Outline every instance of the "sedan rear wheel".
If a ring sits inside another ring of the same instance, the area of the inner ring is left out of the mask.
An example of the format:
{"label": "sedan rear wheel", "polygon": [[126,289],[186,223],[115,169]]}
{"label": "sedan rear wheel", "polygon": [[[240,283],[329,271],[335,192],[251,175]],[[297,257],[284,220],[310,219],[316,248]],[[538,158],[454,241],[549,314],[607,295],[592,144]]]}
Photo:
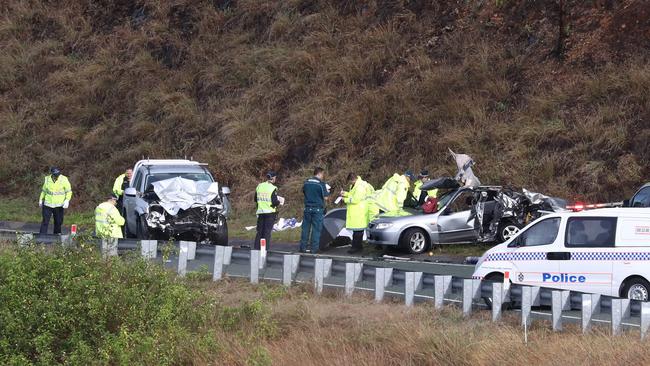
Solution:
{"label": "sedan rear wheel", "polygon": [[400,243],[401,246],[406,248],[412,254],[419,254],[423,253],[428,249],[429,245],[429,239],[427,234],[423,230],[416,228],[410,228],[405,232],[401,238]]}

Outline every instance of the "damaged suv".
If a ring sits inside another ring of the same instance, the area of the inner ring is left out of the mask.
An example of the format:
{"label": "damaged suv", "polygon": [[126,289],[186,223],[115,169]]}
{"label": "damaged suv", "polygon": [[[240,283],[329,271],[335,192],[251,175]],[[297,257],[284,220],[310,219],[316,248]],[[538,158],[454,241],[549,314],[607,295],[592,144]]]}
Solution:
{"label": "damaged suv", "polygon": [[126,219],[125,228],[127,237],[136,237],[140,239],[154,239],[159,240],[176,239],[210,243],[218,245],[228,245],[227,217],[230,211],[229,188],[220,186],[207,169],[207,165],[189,160],[141,160],[135,164],[133,177],[124,193],[123,215]]}

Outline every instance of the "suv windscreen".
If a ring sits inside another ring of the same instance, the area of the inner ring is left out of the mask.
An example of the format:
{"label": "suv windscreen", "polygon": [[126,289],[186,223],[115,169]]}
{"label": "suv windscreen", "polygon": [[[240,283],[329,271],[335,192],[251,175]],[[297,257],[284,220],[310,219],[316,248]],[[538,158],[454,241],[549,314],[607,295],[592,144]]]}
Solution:
{"label": "suv windscreen", "polygon": [[194,181],[202,181],[213,182],[212,178],[209,174],[205,173],[156,173],[147,177],[145,187],[148,187],[155,182],[178,177]]}
{"label": "suv windscreen", "polygon": [[641,189],[633,198],[631,203],[630,204],[631,207],[650,207],[650,187],[646,187],[646,188]]}
{"label": "suv windscreen", "polygon": [[520,234],[515,240],[518,246],[526,247],[531,246],[549,245],[553,243],[557,237],[561,220],[560,218],[551,218],[539,222]]}

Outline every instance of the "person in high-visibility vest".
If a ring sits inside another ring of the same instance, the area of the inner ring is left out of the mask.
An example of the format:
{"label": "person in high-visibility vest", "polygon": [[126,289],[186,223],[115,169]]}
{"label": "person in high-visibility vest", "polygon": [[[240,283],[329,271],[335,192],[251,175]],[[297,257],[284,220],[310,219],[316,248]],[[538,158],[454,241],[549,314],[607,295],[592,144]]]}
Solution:
{"label": "person in high-visibility vest", "polygon": [[113,193],[118,197],[117,206],[119,212],[122,212],[123,198],[124,189],[128,188],[130,182],[132,178],[133,172],[132,168],[128,168],[125,172],[117,177],[114,182],[113,187]]}
{"label": "person in high-visibility vest", "polygon": [[415,181],[413,191],[413,197],[417,202],[419,206],[423,205],[429,196],[430,197],[436,198],[438,190],[436,189],[426,191],[424,195],[420,188],[423,184],[430,180],[429,178],[429,174],[428,170],[422,170],[419,175],[417,181]]}
{"label": "person in high-visibility vest", "polygon": [[118,197],[113,193],[108,196],[106,201],[98,205],[95,210],[95,232],[97,237],[104,238],[123,238],[121,226],[125,225],[125,220],[116,207]]}
{"label": "person in high-visibility vest", "polygon": [[374,201],[380,210],[387,213],[396,212],[400,211],[404,206],[404,202],[409,194],[410,182],[414,180],[414,174],[407,170],[404,175],[396,173],[384,183],[381,189],[375,194]]}
{"label": "person in high-visibility vest", "polygon": [[365,230],[369,224],[368,205],[368,198],[374,191],[372,186],[354,173],[350,173],[347,178],[348,183],[350,186],[350,191],[341,191],[341,195],[347,206],[346,221],[345,225],[347,229],[353,231],[352,242],[352,248],[347,252],[350,254],[361,252],[363,249],[362,243]]}
{"label": "person in high-visibility vest", "polygon": [[270,249],[272,231],[277,215],[277,207],[284,204],[284,198],[277,195],[277,187],[274,185],[277,178],[277,173],[273,171],[269,171],[266,176],[267,180],[259,184],[256,189],[255,196],[257,220],[256,232],[256,236],[253,249],[260,250],[260,240],[265,238],[267,250]]}
{"label": "person in high-visibility vest", "polygon": [[61,174],[61,170],[56,167],[52,167],[49,175],[45,177],[38,203],[42,210],[42,221],[40,229],[40,234],[47,234],[50,218],[54,216],[53,234],[61,234],[61,229],[64,218],[64,210],[69,207],[69,203],[72,197],[72,192],[70,183],[67,177]]}

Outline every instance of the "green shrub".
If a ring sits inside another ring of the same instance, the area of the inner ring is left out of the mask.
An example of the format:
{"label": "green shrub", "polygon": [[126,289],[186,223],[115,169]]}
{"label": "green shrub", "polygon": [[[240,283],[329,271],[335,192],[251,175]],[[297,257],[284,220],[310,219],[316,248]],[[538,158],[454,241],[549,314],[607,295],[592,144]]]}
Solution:
{"label": "green shrub", "polygon": [[217,311],[217,303],[199,291],[191,288],[158,265],[138,259],[118,259],[104,260],[91,251],[58,249],[51,251],[32,247],[0,252],[0,364],[187,364],[193,363],[191,357],[180,349],[190,345],[200,353],[214,353],[216,341],[203,327],[209,317]]}

